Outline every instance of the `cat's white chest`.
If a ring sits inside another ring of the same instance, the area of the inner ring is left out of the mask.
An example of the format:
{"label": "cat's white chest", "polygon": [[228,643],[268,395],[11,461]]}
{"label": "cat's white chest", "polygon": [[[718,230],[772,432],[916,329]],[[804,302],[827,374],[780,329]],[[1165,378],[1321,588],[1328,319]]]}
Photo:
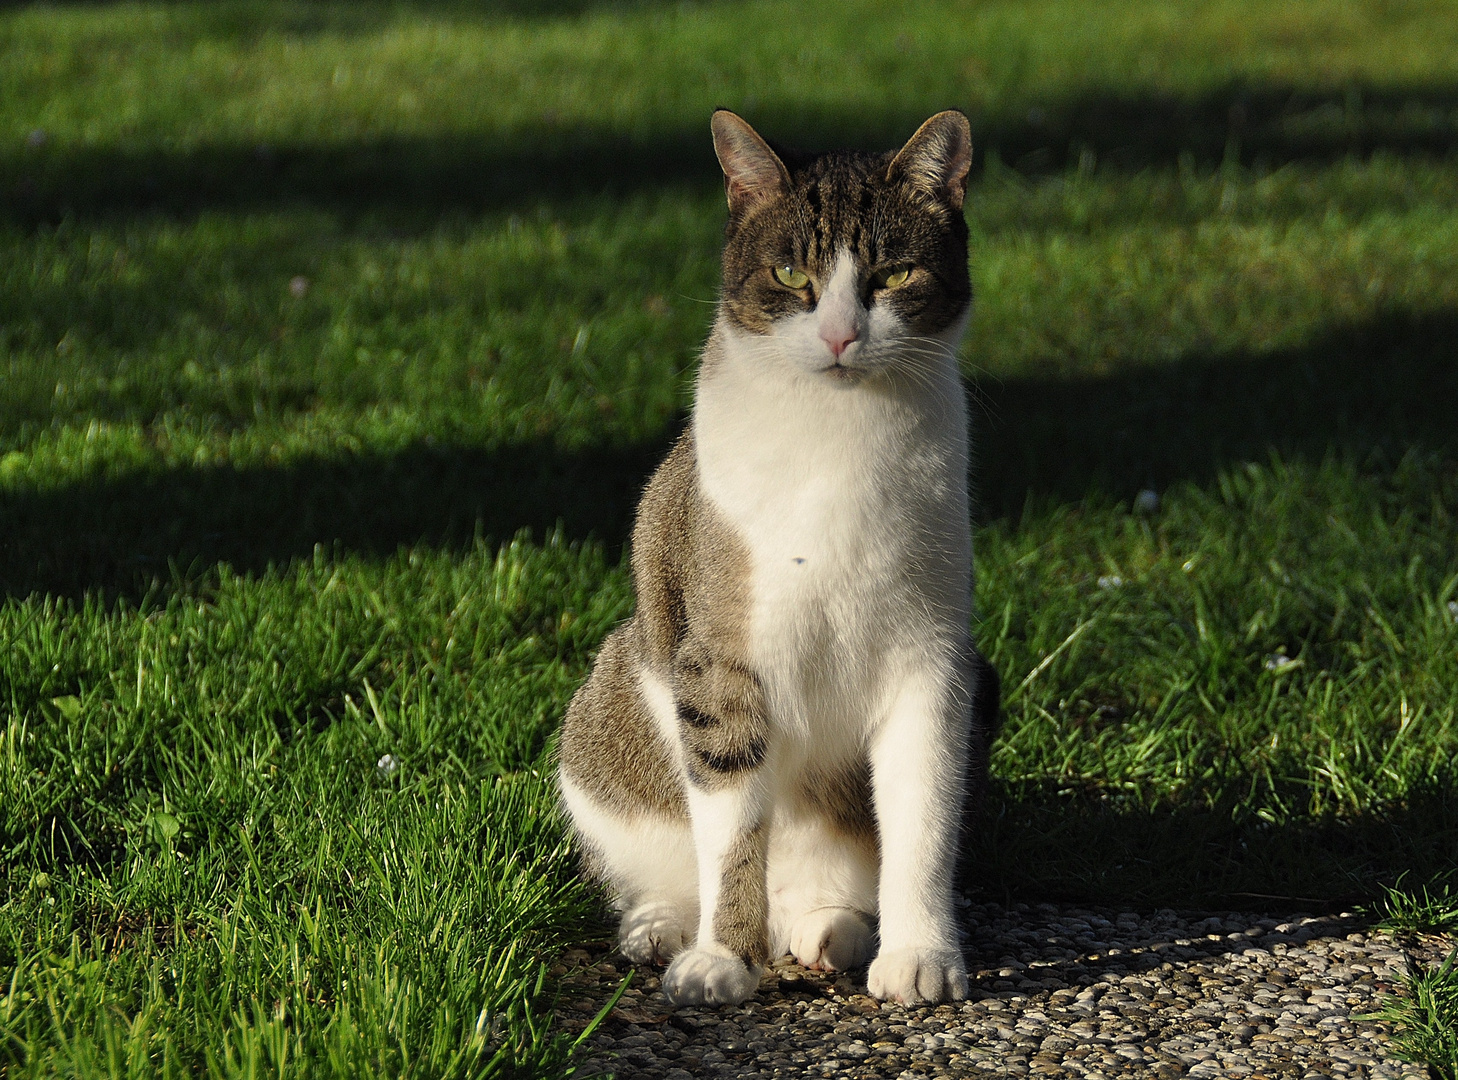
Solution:
{"label": "cat's white chest", "polygon": [[854,739],[876,720],[887,687],[897,682],[919,643],[967,630],[970,552],[965,488],[966,432],[960,387],[953,371],[943,397],[920,401],[822,380],[755,378],[730,370],[701,383],[694,424],[702,492],[732,525],[752,555],[750,650],[782,726],[819,740],[829,726]]}

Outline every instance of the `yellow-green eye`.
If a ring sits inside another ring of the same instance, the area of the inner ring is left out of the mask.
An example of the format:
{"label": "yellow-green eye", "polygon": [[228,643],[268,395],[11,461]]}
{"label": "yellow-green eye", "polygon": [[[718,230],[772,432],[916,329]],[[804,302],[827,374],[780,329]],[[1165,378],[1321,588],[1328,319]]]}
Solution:
{"label": "yellow-green eye", "polygon": [[773,272],[777,281],[788,288],[799,290],[805,288],[809,281],[808,275],[789,265],[775,268]]}
{"label": "yellow-green eye", "polygon": [[882,278],[884,288],[894,289],[905,283],[908,279],[912,268],[908,266],[902,266],[885,273]]}

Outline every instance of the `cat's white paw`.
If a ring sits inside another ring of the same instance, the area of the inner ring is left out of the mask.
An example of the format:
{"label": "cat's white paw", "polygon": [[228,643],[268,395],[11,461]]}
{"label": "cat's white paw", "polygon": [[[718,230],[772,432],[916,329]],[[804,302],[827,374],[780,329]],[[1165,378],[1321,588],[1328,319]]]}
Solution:
{"label": "cat's white paw", "polygon": [[800,916],[790,930],[790,951],[801,965],[815,970],[844,971],[862,964],[871,954],[872,938],[871,929],[859,914],[847,908],[827,907],[813,910]]}
{"label": "cat's white paw", "polygon": [[663,977],[662,988],[669,1001],[675,1005],[722,1004],[737,1004],[753,994],[759,984],[760,972],[757,966],[747,966],[738,958],[707,949],[693,948],[678,954]]}
{"label": "cat's white paw", "polygon": [[667,901],[655,900],[638,905],[623,915],[619,928],[619,949],[634,964],[666,964],[691,941],[692,935],[683,911],[679,906]]}
{"label": "cat's white paw", "polygon": [[903,948],[881,953],[871,964],[868,974],[868,990],[871,995],[882,1000],[895,1000],[905,1004],[936,1003],[944,1001],[965,999],[970,988],[964,960],[958,950],[934,948]]}

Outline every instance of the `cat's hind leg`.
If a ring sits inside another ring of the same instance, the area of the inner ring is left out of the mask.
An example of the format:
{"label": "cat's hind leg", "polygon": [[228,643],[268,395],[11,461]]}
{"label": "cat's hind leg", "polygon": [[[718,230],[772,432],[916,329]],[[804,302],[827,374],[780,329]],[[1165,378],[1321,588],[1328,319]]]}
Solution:
{"label": "cat's hind leg", "polygon": [[693,941],[698,914],[694,844],[687,822],[642,813],[629,820],[594,800],[565,774],[559,778],[562,795],[593,870],[608,883],[622,916],[619,927],[619,948],[631,962],[665,964]]}
{"label": "cat's hind leg", "polygon": [[777,954],[791,953],[802,966],[816,970],[845,971],[868,961],[874,949],[873,916],[876,909],[877,863],[873,823],[867,810],[858,821],[836,822],[814,812],[779,816],[770,844],[768,882],[773,947]]}
{"label": "cat's hind leg", "polygon": [[574,697],[564,721],[559,750],[559,788],[589,871],[607,884],[622,915],[618,941],[624,954],[635,963],[665,963],[693,942],[698,916],[698,886],[694,843],[681,779],[649,710],[638,678],[639,628],[632,619],[605,640],[591,675]]}

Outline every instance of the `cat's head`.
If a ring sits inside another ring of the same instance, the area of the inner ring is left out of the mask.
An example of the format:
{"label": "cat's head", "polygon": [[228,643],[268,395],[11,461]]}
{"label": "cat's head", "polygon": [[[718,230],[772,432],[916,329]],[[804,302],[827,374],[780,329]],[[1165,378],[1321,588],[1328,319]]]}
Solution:
{"label": "cat's head", "polygon": [[724,172],[729,215],[723,259],[721,311],[736,336],[744,338],[766,363],[780,363],[848,382],[899,365],[915,365],[954,346],[971,301],[963,202],[971,156],[970,127],[963,113],[948,110],[929,118],[899,151],[881,154],[838,152],[788,164],[742,118],[727,110],[717,110],[711,122],[716,153]]}

